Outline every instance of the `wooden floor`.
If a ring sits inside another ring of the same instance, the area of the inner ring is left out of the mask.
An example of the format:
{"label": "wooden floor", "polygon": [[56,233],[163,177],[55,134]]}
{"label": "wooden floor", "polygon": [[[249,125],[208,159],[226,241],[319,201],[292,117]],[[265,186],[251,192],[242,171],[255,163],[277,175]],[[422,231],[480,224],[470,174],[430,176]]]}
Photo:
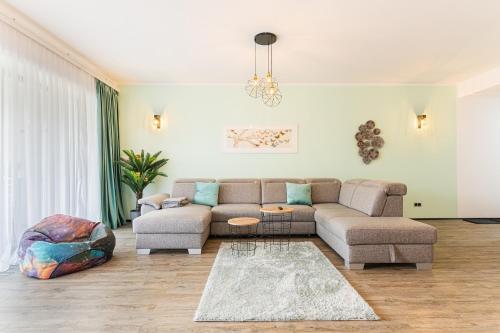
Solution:
{"label": "wooden floor", "polygon": [[105,265],[82,272],[47,281],[40,281],[24,277],[15,269],[0,274],[0,332],[234,332],[327,332],[331,331],[352,332],[468,332],[500,332],[500,225],[477,225],[457,220],[425,221],[439,228],[439,240],[435,248],[435,262],[433,271],[417,271],[411,266],[373,266],[361,271],[346,271],[340,257],[318,238],[311,238],[373,308],[383,320],[376,322],[350,321],[259,322],[253,323],[197,323],[192,320],[220,242],[220,239],[209,239],[201,256],[189,256],[183,251],[164,251],[145,256],[135,255],[135,241],[130,226],[116,230],[117,244],[114,258]]}

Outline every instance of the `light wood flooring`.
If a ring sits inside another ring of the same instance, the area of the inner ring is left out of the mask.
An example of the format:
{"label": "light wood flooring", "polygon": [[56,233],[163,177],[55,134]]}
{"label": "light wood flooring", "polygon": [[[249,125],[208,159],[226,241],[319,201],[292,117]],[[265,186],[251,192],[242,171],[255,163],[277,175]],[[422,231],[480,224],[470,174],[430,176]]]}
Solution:
{"label": "light wood flooring", "polygon": [[411,265],[397,265],[371,266],[362,271],[345,271],[342,259],[317,237],[310,237],[381,317],[381,321],[323,321],[232,323],[197,323],[192,320],[221,239],[209,239],[201,256],[189,256],[183,251],[164,251],[145,256],[136,256],[134,236],[129,226],[116,230],[117,244],[114,258],[102,266],[52,280],[40,281],[24,277],[15,269],[0,274],[0,332],[237,332],[435,332],[500,332],[500,225],[476,225],[458,220],[426,221],[437,227],[439,240],[435,248],[435,263],[432,271],[417,271]]}

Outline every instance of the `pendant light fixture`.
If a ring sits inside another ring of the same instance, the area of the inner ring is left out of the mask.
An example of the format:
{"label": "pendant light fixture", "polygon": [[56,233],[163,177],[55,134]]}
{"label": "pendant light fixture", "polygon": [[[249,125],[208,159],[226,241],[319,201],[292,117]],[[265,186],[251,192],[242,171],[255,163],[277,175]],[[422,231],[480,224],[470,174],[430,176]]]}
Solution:
{"label": "pendant light fixture", "polygon": [[[282,94],[278,87],[278,83],[273,76],[272,44],[276,43],[277,37],[275,34],[268,32],[264,32],[256,35],[254,39],[255,44],[254,55],[254,75],[252,79],[247,82],[246,90],[250,97],[256,98],[261,97],[265,105],[272,107],[279,105],[282,99]],[[259,80],[256,67],[256,44],[267,46],[267,71],[266,76]]]}
{"label": "pendant light fixture", "polygon": [[257,98],[262,96],[262,91],[259,86],[259,78],[257,74],[257,69],[256,54],[257,44],[255,41],[254,46],[254,74],[252,78],[253,79],[248,80],[247,84],[245,88],[247,92],[250,97]]}

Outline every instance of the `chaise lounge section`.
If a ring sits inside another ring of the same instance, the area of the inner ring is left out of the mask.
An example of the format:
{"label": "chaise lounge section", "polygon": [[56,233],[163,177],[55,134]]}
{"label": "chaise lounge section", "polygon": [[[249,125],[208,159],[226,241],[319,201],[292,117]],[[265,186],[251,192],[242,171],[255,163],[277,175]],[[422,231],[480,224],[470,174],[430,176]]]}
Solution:
{"label": "chaise lounge section", "polygon": [[[434,227],[403,217],[403,198],[407,190],[405,184],[361,179],[349,180],[343,183],[334,178],[312,178],[304,179],[275,178],[271,179],[226,179],[216,180],[219,184],[219,204],[213,207],[191,204],[177,208],[161,209],[161,201],[169,196],[162,194],[145,198],[140,202],[142,215],[133,221],[133,229],[136,234],[138,253],[147,254],[153,249],[188,249],[190,254],[199,254],[208,236],[230,236],[227,222],[229,218],[245,216],[260,218],[260,207],[279,206],[294,208],[291,233],[297,235],[318,235],[344,259],[346,267],[352,269],[363,269],[366,263],[415,263],[418,269],[431,269],[433,257],[433,245],[437,240],[437,232]],[[312,206],[304,205],[287,205],[286,183],[311,184]],[[215,182],[215,179],[180,179],[174,182],[172,197],[186,196],[191,202],[194,196],[196,182]]]}
{"label": "chaise lounge section", "polygon": [[403,197],[407,191],[405,184],[359,179],[344,182],[339,193],[339,204],[312,205],[317,209],[315,214],[317,234],[339,254],[344,258],[346,267],[353,269],[363,269],[365,263],[416,263],[418,269],[429,269],[432,263],[433,245],[437,240],[437,232],[435,228],[426,224],[402,217],[403,213]]}
{"label": "chaise lounge section", "polygon": [[[188,249],[189,254],[201,254],[201,250],[209,235],[212,216],[211,207],[191,203],[183,207],[167,209],[161,209],[161,203],[160,199],[164,200],[169,195],[164,194],[141,199],[140,203],[141,205],[141,216],[133,220],[133,232],[136,233],[136,246],[138,254],[149,254],[151,249]],[[215,182],[214,179],[198,178],[200,179],[180,179],[175,182],[172,193],[172,197],[178,197],[185,196],[189,201],[193,200],[196,182]]]}

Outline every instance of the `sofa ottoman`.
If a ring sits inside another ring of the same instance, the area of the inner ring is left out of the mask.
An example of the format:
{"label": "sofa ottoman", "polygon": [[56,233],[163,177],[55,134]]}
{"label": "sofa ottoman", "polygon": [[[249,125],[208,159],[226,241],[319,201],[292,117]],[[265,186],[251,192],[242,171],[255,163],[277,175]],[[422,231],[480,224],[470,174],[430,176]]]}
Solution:
{"label": "sofa ottoman", "polygon": [[340,255],[344,258],[346,267],[353,269],[363,269],[365,263],[415,263],[418,269],[428,269],[432,268],[433,252],[433,245],[437,240],[437,230],[432,226],[403,217],[332,217],[328,219],[322,218],[317,220],[317,233],[324,240]]}

